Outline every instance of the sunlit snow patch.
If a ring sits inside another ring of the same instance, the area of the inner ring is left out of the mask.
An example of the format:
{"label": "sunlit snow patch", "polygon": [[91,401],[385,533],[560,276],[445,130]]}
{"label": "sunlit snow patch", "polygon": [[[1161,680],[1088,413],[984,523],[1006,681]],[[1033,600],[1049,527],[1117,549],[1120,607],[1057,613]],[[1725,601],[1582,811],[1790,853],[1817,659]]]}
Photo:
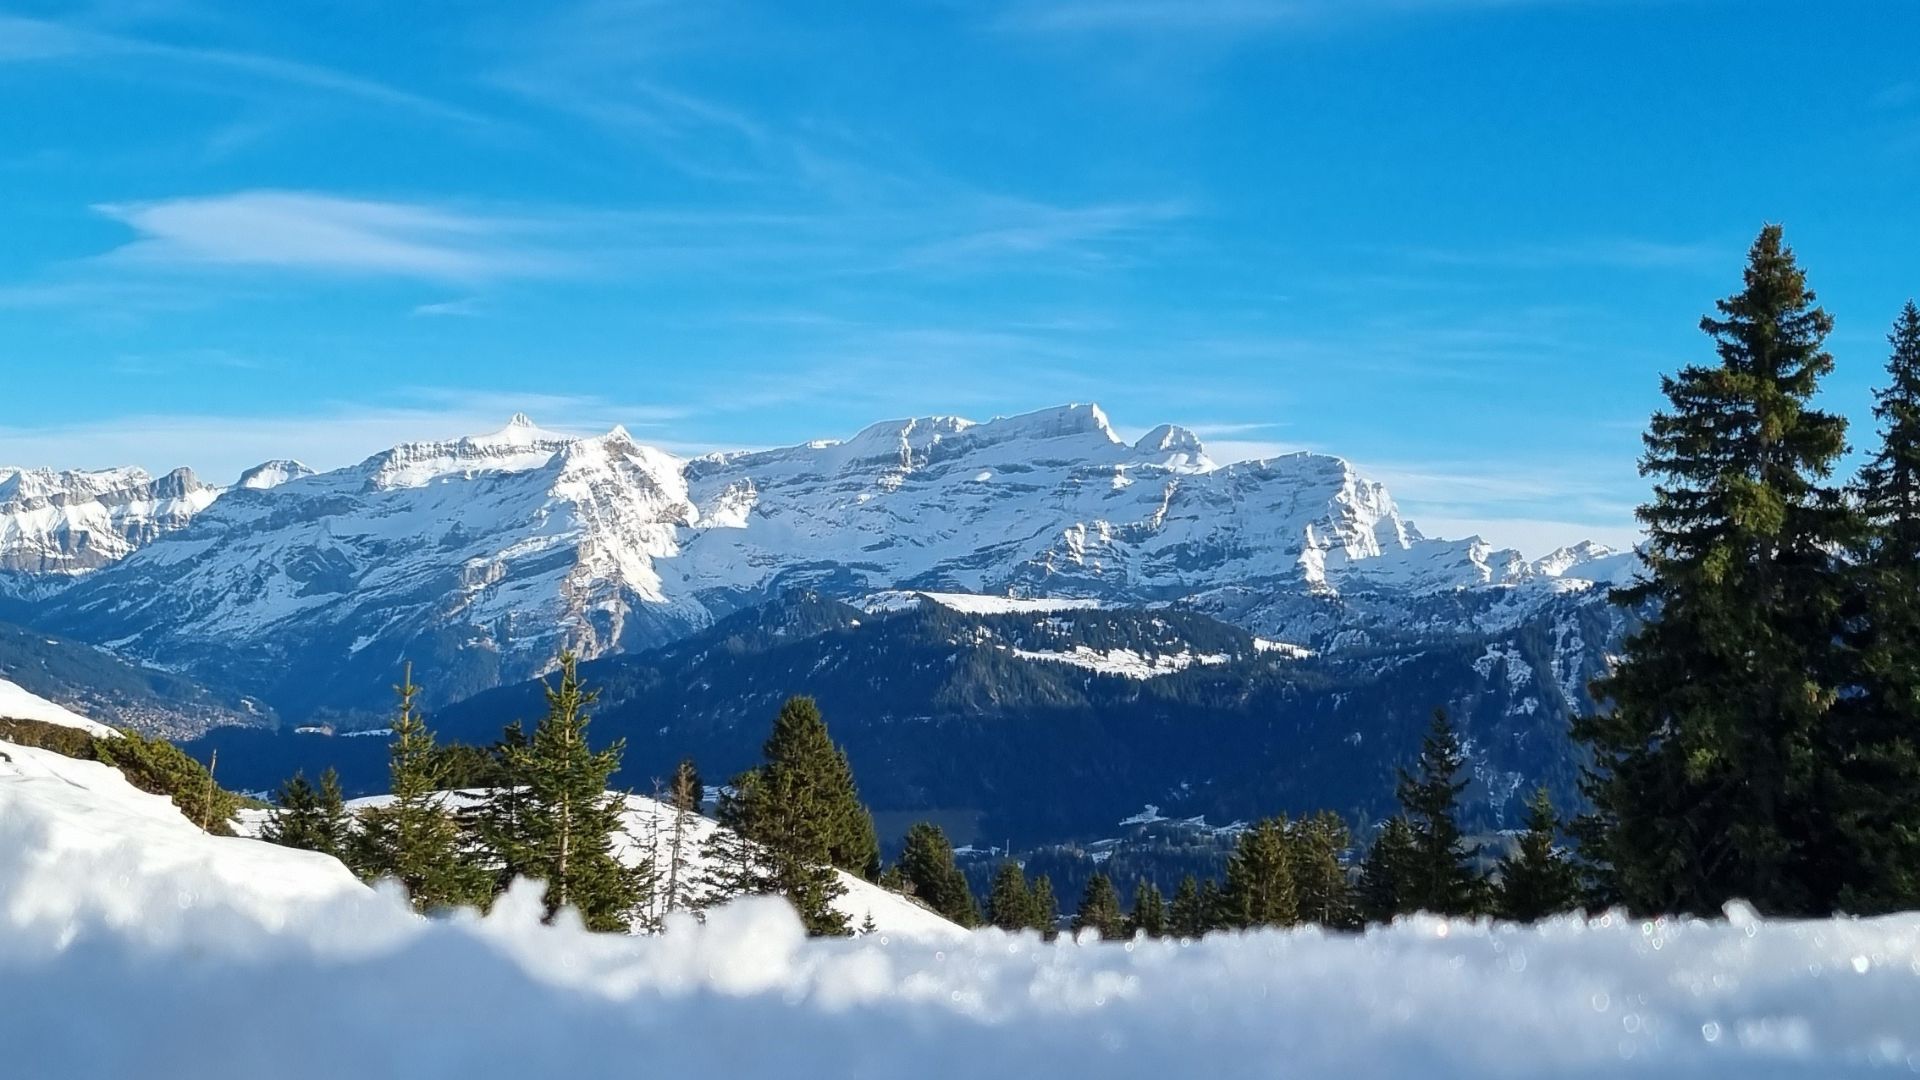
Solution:
{"label": "sunlit snow patch", "polygon": [[1227,663],[1233,658],[1225,653],[1210,654],[1187,651],[1169,654],[1146,654],[1127,649],[1098,650],[1082,645],[1065,652],[1012,649],[1013,654],[1022,659],[1070,664],[1100,673],[1139,679],[1147,679],[1175,673],[1196,665],[1214,665]]}
{"label": "sunlit snow patch", "polygon": [[867,596],[860,604],[865,610],[875,613],[910,609],[928,601],[964,614],[983,615],[1044,613],[1060,611],[1097,609],[1102,605],[1098,599],[1074,598],[1035,598],[998,596],[983,594],[910,590],[888,590]]}

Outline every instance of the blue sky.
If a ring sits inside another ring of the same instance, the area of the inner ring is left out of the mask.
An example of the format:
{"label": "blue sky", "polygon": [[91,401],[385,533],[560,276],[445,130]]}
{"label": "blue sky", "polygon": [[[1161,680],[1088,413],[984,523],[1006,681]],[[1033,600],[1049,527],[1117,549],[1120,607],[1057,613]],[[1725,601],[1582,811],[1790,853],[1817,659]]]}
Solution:
{"label": "blue sky", "polygon": [[492,429],[521,409],[548,426],[589,430],[624,422],[640,438],[682,452],[843,436],[878,418],[937,413],[990,417],[1068,401],[1100,401],[1125,433],[1170,420],[1197,429],[1221,459],[1307,448],[1347,455],[1381,478],[1429,533],[1483,535],[1533,552],[1578,537],[1630,538],[1638,438],[1663,370],[1711,356],[1695,324],[1714,299],[1736,287],[1743,250],[1763,221],[1782,220],[1838,326],[1830,404],[1854,417],[1863,442],[1887,324],[1920,283],[1919,4],[1747,0],[939,0],[805,4],[694,0],[591,0],[570,4],[116,1],[84,5],[0,3],[0,462],[25,465],[189,464],[220,482],[268,455],[341,465],[397,440]]}

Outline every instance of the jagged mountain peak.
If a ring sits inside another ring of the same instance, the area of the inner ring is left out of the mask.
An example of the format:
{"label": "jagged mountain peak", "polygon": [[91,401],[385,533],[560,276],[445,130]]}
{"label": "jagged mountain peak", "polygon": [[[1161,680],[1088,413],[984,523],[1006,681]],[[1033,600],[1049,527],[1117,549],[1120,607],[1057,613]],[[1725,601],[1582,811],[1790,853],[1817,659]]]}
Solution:
{"label": "jagged mountain peak", "polygon": [[458,441],[467,445],[481,447],[509,446],[514,447],[536,447],[573,441],[580,437],[541,428],[525,412],[516,412],[509,419],[504,427],[490,433],[467,436]]}
{"label": "jagged mountain peak", "polygon": [[236,488],[244,490],[270,490],[291,481],[315,475],[315,471],[298,460],[290,459],[273,459],[261,463],[245,471],[236,483]]}
{"label": "jagged mountain peak", "polygon": [[1189,429],[1171,424],[1161,424],[1145,434],[1132,445],[1134,451],[1152,461],[1172,469],[1195,472],[1211,471],[1216,465],[1206,454],[1200,438]]}

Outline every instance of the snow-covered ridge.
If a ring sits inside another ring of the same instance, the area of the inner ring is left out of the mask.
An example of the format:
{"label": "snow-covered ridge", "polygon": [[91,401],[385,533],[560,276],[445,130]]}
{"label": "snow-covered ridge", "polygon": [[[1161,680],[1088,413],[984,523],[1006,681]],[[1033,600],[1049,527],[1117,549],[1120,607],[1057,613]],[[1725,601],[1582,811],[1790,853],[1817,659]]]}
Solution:
{"label": "snow-covered ridge", "polygon": [[[811,942],[779,901],[742,902],[644,939],[588,934],[573,924],[539,925],[537,889],[511,891],[487,918],[419,919],[392,893],[365,889],[333,859],[244,839],[208,837],[105,766],[9,746],[0,750],[0,1026],[9,1075],[99,1080],[266,1076],[282,1078],[627,1075],[637,1063],[676,1076],[867,1078],[1092,1075],[1118,1080],[1273,1077],[1402,1077],[1626,1076],[1699,1080],[1801,1076],[1836,1080],[1903,1073],[1920,1061],[1920,916],[1771,922],[1735,906],[1726,921],[1561,918],[1530,928],[1419,917],[1358,936],[1305,930],[1213,935],[1200,942],[1056,943],[989,930],[934,940],[886,934]],[[403,1010],[413,1031],[459,1032],[459,1039],[408,1039],[393,1020]]]}

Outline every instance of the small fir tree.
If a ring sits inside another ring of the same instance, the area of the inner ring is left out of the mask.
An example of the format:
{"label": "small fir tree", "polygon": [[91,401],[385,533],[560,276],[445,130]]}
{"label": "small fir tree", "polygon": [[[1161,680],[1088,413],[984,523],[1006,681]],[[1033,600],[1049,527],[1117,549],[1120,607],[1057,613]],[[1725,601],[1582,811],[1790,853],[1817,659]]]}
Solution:
{"label": "small fir tree", "polygon": [[1351,844],[1350,834],[1344,821],[1336,814],[1325,811],[1292,824],[1290,831],[1294,879],[1300,919],[1330,929],[1357,929],[1359,921],[1354,894],[1342,857]]}
{"label": "small fir tree", "polygon": [[484,855],[481,871],[487,879],[488,902],[505,892],[515,879],[527,876],[525,803],[528,798],[523,755],[528,742],[521,724],[517,719],[504,727],[501,737],[487,750],[487,764],[482,777],[484,792],[477,801],[461,809],[456,815],[464,830],[475,839]]}
{"label": "small fir tree", "polygon": [[1188,873],[1177,887],[1169,908],[1168,919],[1168,929],[1173,936],[1184,939],[1199,939],[1213,928],[1213,920],[1203,901],[1200,885],[1194,875]]}
{"label": "small fir tree", "polygon": [[433,735],[415,705],[419,687],[412,682],[409,663],[400,684],[395,688],[398,701],[389,745],[391,801],[362,812],[357,844],[357,869],[368,879],[394,878],[402,884],[416,910],[429,911],[479,902],[487,893],[484,876],[465,855],[460,828],[442,802]]}
{"label": "small fir tree", "polygon": [[903,877],[912,887],[912,893],[939,914],[964,927],[976,926],[979,921],[978,909],[964,876],[955,864],[952,848],[943,830],[933,824],[922,822],[910,826],[906,834],[899,864]]}
{"label": "small fir tree", "polygon": [[1057,936],[1060,918],[1058,902],[1049,876],[1043,873],[1035,877],[1032,888],[1034,928],[1040,930],[1045,938],[1051,939]]}
{"label": "small fir tree", "polygon": [[1201,880],[1199,888],[1199,908],[1204,913],[1206,930],[1210,931],[1230,928],[1230,921],[1225,912],[1226,908],[1225,894],[1219,882],[1210,877]]}
{"label": "small fir tree", "polygon": [[576,909],[589,930],[627,931],[649,887],[642,870],[622,864],[614,849],[625,801],[607,790],[608,777],[617,770],[625,742],[618,741],[597,752],[589,744],[590,708],[596,695],[582,686],[573,654],[562,655],[557,679],[545,687],[548,710],[523,747],[509,751],[512,772],[524,783],[519,835],[508,842],[508,856],[526,875],[545,883],[543,901],[549,921],[565,908]]}
{"label": "small fir tree", "polygon": [[843,752],[833,745],[817,706],[808,698],[796,697],[783,704],[764,748],[765,764],[735,779],[733,792],[720,805],[722,823],[738,833],[738,841],[722,840],[720,893],[782,894],[791,902],[812,934],[845,934],[850,930],[832,904],[845,890],[832,870],[838,857],[855,873],[874,873],[878,858],[865,845],[872,819],[859,802]]}
{"label": "small fir tree", "polygon": [[1529,802],[1527,829],[1519,839],[1516,851],[1502,858],[1498,866],[1499,883],[1495,895],[1495,912],[1500,918],[1521,922],[1532,922],[1548,916],[1572,910],[1579,901],[1579,880],[1574,864],[1556,847],[1559,822],[1546,787],[1540,786]]}
{"label": "small fir tree", "polygon": [[1437,709],[1414,773],[1401,769],[1397,794],[1412,830],[1414,843],[1400,883],[1402,909],[1454,916],[1474,915],[1482,906],[1483,884],[1473,865],[1481,849],[1465,843],[1455,816],[1459,797],[1468,782],[1457,778],[1466,762],[1460,744],[1445,711]]}
{"label": "small fir tree", "polygon": [[1285,818],[1270,818],[1258,822],[1240,833],[1234,853],[1229,858],[1224,896],[1224,921],[1233,927],[1290,926],[1298,921],[1298,901],[1287,826]]}
{"label": "small fir tree", "polygon": [[1111,940],[1123,937],[1126,932],[1126,921],[1117,892],[1108,876],[1097,871],[1089,880],[1080,903],[1072,919],[1071,928],[1076,935],[1087,929],[1094,929],[1102,939]]}
{"label": "small fir tree", "polygon": [[992,925],[1009,932],[1040,928],[1034,897],[1023,872],[1017,863],[1008,860],[1001,863],[995,872],[988,899],[988,921]]}
{"label": "small fir tree", "polygon": [[1397,916],[1417,910],[1411,901],[1407,882],[1415,856],[1416,840],[1414,829],[1404,816],[1395,815],[1381,828],[1363,861],[1357,893],[1359,912],[1368,922],[1388,922]]}
{"label": "small fir tree", "polygon": [[1165,937],[1168,931],[1168,912],[1163,895],[1155,883],[1149,879],[1142,878],[1136,884],[1132,909],[1127,922],[1127,934],[1132,935],[1143,934],[1151,938]]}
{"label": "small fir tree", "polygon": [[307,850],[319,850],[316,826],[319,807],[318,794],[301,771],[297,772],[280,786],[275,797],[275,808],[262,826],[260,838],[280,845]]}

